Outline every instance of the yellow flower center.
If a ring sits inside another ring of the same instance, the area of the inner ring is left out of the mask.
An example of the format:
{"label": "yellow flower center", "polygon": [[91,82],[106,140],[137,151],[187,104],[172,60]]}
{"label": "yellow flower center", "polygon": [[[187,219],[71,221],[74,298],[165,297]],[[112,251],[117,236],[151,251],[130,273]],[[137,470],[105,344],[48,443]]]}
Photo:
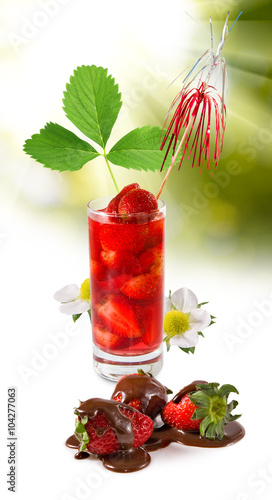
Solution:
{"label": "yellow flower center", "polygon": [[81,285],[80,290],[80,298],[84,300],[85,300],[90,303],[90,279],[88,278],[89,279],[85,279]]}
{"label": "yellow flower center", "polygon": [[170,311],[165,315],[164,322],[164,332],[171,336],[179,335],[184,333],[188,330],[190,329],[189,320],[189,313],[184,313],[180,311],[176,310],[172,311]]}

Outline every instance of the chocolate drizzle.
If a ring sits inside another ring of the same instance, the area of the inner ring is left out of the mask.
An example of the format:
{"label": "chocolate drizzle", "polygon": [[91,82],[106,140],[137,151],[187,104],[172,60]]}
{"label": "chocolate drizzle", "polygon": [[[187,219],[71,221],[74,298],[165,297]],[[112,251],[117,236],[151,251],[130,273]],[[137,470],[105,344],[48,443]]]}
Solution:
{"label": "chocolate drizzle", "polygon": [[206,384],[209,382],[198,380],[197,380],[186,386],[177,393],[172,400],[175,403],[179,403],[183,397],[187,394],[188,394],[197,390],[197,387],[195,387],[199,384]]}
{"label": "chocolate drizzle", "polygon": [[135,375],[130,375],[124,378],[117,383],[114,391],[111,397],[112,399],[121,393],[122,397],[120,402],[127,404],[134,399],[139,399],[142,405],[141,412],[153,419],[157,416],[168,401],[167,390],[160,382],[153,377],[147,375],[133,374]]}

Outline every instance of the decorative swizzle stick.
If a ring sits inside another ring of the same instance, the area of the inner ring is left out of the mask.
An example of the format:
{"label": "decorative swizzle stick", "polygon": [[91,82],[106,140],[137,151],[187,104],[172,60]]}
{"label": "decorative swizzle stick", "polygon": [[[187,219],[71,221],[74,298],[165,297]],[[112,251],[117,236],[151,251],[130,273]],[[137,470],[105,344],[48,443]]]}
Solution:
{"label": "decorative swizzle stick", "polygon": [[[200,57],[183,81],[183,87],[173,101],[165,120],[164,126],[166,126],[170,113],[176,108],[163,139],[160,149],[164,148],[169,139],[161,171],[170,151],[172,152],[171,162],[157,196],[159,198],[166,181],[183,145],[184,149],[179,164],[179,170],[187,150],[189,152],[188,159],[193,152],[192,167],[198,165],[201,171],[205,160],[209,170],[210,152],[210,143],[212,112],[214,111],[215,125],[215,145],[212,159],[215,169],[222,151],[224,135],[226,124],[226,112],[225,97],[227,85],[227,75],[225,59],[220,55],[227,37],[232,28],[242,13],[239,14],[229,30],[227,24],[229,16],[228,12],[216,54],[214,52],[212,22],[210,17],[211,48]],[[210,83],[211,76],[215,75],[216,71],[222,74],[222,85],[220,91]],[[182,138],[178,143],[181,129],[185,129]],[[189,143],[192,137],[191,147],[189,151]],[[201,63],[205,64],[199,69]]]}

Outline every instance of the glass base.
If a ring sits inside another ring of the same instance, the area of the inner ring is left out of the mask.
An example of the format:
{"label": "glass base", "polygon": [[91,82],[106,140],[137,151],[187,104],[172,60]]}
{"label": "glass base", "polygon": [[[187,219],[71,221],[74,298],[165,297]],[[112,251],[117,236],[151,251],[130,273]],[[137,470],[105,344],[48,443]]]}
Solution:
{"label": "glass base", "polygon": [[160,371],[163,364],[163,344],[156,350],[145,355],[131,356],[118,356],[112,355],[101,350],[93,343],[93,356],[94,368],[99,375],[109,380],[115,381],[119,380],[123,376],[135,373],[140,369],[147,373],[151,373],[155,377]]}

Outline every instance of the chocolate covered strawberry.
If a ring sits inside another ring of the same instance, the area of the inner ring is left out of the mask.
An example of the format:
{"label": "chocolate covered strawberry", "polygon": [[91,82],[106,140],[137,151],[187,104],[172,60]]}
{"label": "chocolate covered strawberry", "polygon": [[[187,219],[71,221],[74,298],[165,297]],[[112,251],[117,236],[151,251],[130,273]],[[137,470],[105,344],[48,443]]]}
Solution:
{"label": "chocolate covered strawberry", "polygon": [[[116,401],[122,402],[124,398],[124,390],[120,391],[119,388],[121,385],[121,389],[125,387],[126,387],[127,383],[130,384],[131,380],[135,380],[135,376],[137,381],[138,379],[139,381],[138,377],[146,375],[143,370],[138,370],[138,373],[130,374],[131,375],[126,375],[120,378],[117,384],[114,392],[112,396],[112,399]],[[140,411],[142,411],[142,404],[140,399],[135,397],[130,400],[130,401],[125,404],[127,404]],[[127,382],[121,384],[121,381],[128,378],[129,376],[129,379],[125,381]]]}
{"label": "chocolate covered strawberry", "polygon": [[112,395],[111,399],[127,404],[136,408],[144,414],[149,416],[153,419],[158,415],[167,402],[168,398],[168,394],[173,391],[170,391],[154,377],[139,370],[137,374],[133,374],[122,377],[118,382]]}
{"label": "chocolate covered strawberry", "polygon": [[[133,398],[135,399],[131,399],[127,404],[132,407],[136,409],[141,412],[142,411],[142,407],[141,400],[137,398]],[[116,401],[121,402],[122,402],[122,394],[119,392],[113,399]]]}
{"label": "chocolate covered strawberry", "polygon": [[125,404],[114,401],[97,398],[93,398],[82,403],[75,411],[77,417],[75,434],[80,444],[80,451],[87,451],[99,455],[106,455],[114,453],[120,450],[126,450],[142,446],[150,436],[153,430],[153,421],[147,416]]}
{"label": "chocolate covered strawberry", "polygon": [[212,383],[208,384],[196,384],[196,390],[186,394],[182,391],[167,404],[162,411],[161,415],[164,422],[168,425],[184,431],[199,431],[202,436],[211,439],[222,439],[224,435],[224,428],[226,424],[240,417],[240,415],[232,415],[231,412],[237,406],[238,402],[234,401],[228,403],[228,397],[231,392],[238,393],[237,389],[231,385],[222,385],[220,389],[218,383]]}

